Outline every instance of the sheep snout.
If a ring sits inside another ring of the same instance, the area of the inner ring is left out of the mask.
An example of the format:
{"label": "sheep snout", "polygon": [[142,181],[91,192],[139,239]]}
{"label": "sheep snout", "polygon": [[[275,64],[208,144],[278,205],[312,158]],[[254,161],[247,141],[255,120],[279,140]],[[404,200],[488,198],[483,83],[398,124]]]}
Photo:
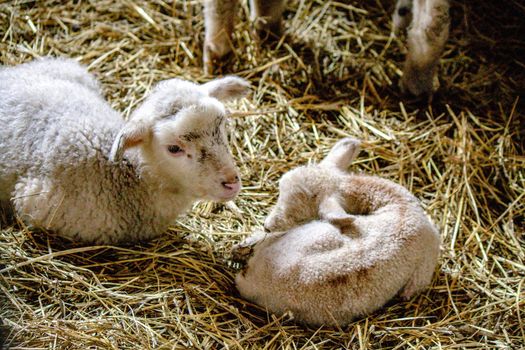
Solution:
{"label": "sheep snout", "polygon": [[236,170],[230,170],[224,173],[227,175],[224,175],[221,182],[220,182],[222,190],[221,200],[225,201],[233,199],[240,191],[241,187],[241,183],[240,178]]}
{"label": "sheep snout", "polygon": [[228,190],[238,192],[240,188],[240,180],[238,176],[236,176],[232,179],[221,182],[221,185]]}

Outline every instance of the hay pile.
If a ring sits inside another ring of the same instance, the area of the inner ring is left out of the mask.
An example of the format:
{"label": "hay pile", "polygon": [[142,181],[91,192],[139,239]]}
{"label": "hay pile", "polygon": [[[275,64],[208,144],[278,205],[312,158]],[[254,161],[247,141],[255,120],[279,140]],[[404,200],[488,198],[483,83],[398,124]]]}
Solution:
{"label": "hay pile", "polygon": [[[476,6],[452,2],[453,27],[442,63],[442,90],[431,103],[401,96],[397,88],[403,56],[403,42],[390,35],[390,2],[293,1],[288,3],[285,39],[268,47],[251,40],[247,3],[243,0],[234,38],[235,52],[222,68],[222,73],[235,72],[253,82],[253,96],[231,107],[237,111],[231,138],[246,187],[232,206],[202,202],[160,239],[127,247],[98,246],[84,247],[16,225],[2,228],[0,235],[0,315],[11,348],[85,349],[250,348],[280,349],[473,348],[517,349],[525,345],[525,201],[523,91],[525,84],[525,8],[517,0],[479,1]],[[418,196],[441,230],[444,243],[439,265],[431,289],[407,302],[398,301],[344,329],[310,329],[293,323],[293,314],[278,318],[239,298],[233,284],[234,271],[227,263],[231,246],[260,226],[276,196],[276,182],[288,169],[322,157],[336,140],[347,134],[368,141],[353,170],[376,174],[403,184]],[[195,0],[167,0],[33,1],[26,0],[0,3],[0,64],[13,65],[44,55],[63,55],[80,59],[102,82],[107,99],[127,116],[154,82],[174,76],[204,82],[201,64],[203,31],[201,3]]]}

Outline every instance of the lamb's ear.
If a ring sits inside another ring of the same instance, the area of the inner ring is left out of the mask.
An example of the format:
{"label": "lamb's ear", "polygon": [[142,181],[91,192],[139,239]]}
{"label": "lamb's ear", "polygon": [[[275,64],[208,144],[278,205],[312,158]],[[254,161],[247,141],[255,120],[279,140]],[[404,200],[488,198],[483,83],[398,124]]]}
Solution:
{"label": "lamb's ear", "polygon": [[341,229],[352,226],[355,220],[355,216],[350,214],[339,214],[331,213],[323,220],[325,220],[331,224]]}
{"label": "lamb's ear", "polygon": [[129,121],[119,132],[116,137],[113,143],[110,153],[110,161],[115,162],[121,161],[125,150],[129,148],[137,146],[142,143],[146,141],[150,136],[151,132],[151,127],[147,124],[143,122]]}
{"label": "lamb's ear", "polygon": [[250,90],[250,86],[249,82],[244,79],[234,76],[227,76],[227,77],[216,79],[202,85],[211,97],[213,97],[221,101],[226,101],[241,98],[247,95]]}
{"label": "lamb's ear", "polygon": [[351,225],[356,217],[347,213],[341,204],[339,199],[337,195],[332,195],[322,200],[319,206],[319,215],[320,219],[324,220],[340,228],[343,228]]}
{"label": "lamb's ear", "polygon": [[358,154],[360,150],[361,141],[357,139],[353,138],[344,138],[336,143],[326,157],[321,161],[320,165],[324,167],[335,167],[341,170],[346,170]]}

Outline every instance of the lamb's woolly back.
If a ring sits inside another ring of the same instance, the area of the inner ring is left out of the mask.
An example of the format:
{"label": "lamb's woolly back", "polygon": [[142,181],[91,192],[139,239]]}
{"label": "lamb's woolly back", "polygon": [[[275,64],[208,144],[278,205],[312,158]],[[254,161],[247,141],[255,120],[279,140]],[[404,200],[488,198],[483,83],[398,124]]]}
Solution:
{"label": "lamb's woolly back", "polygon": [[31,61],[25,64],[14,67],[3,67],[0,71],[0,73],[4,79],[14,78],[14,79],[26,77],[44,77],[53,80],[62,80],[81,85],[89,89],[98,94],[101,90],[100,85],[96,79],[91,75],[86,73],[86,69],[75,60],[63,58],[56,58],[52,59],[47,59]]}
{"label": "lamb's woolly back", "polygon": [[[98,153],[107,152],[117,130],[124,125],[124,121],[100,96],[99,84],[86,70],[73,60],[56,59],[35,61],[25,64],[0,70],[0,119],[6,127],[0,129],[0,142],[2,153],[0,157],[0,196],[8,200],[18,178],[29,172],[39,172],[47,176],[54,176],[53,172],[69,165],[79,164],[84,159],[96,157]],[[98,147],[92,147],[91,143],[95,143]]]}
{"label": "lamb's woolly back", "polygon": [[279,200],[264,224],[271,233],[258,233],[236,248],[236,252],[241,252],[245,255],[253,254],[243,272],[237,275],[236,281],[240,294],[278,314],[291,310],[298,320],[312,324],[344,325],[355,317],[375,311],[399,293],[403,298],[408,298],[426,287],[430,282],[439,252],[439,235],[413,195],[401,186],[386,180],[369,176],[347,174],[346,169],[358,152],[359,142],[352,139],[344,139],[335,145],[327,157],[319,164],[292,170],[281,178]]}
{"label": "lamb's woolly back", "polygon": [[243,96],[248,90],[247,82],[231,76],[200,85],[176,79],[160,82],[126,122],[102,98],[96,81],[85,69],[71,60],[47,59],[0,70],[0,121],[7,126],[0,131],[0,195],[2,200],[12,198],[16,210],[28,223],[56,231],[60,234],[81,240],[101,243],[127,241],[151,237],[162,233],[174,219],[199,199],[228,200],[233,198],[241,188],[238,173],[228,147],[225,126],[227,112],[220,101]]}

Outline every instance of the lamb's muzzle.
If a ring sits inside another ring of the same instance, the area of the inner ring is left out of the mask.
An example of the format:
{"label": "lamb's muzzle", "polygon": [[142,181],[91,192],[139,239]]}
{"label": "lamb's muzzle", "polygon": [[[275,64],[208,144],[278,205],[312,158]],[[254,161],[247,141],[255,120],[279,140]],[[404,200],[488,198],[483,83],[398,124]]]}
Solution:
{"label": "lamb's muzzle", "polygon": [[233,198],[237,195],[241,188],[241,184],[239,176],[235,173],[234,175],[230,175],[225,177],[225,181],[222,181],[221,184],[224,188],[226,190],[226,194],[225,198],[229,199]]}

